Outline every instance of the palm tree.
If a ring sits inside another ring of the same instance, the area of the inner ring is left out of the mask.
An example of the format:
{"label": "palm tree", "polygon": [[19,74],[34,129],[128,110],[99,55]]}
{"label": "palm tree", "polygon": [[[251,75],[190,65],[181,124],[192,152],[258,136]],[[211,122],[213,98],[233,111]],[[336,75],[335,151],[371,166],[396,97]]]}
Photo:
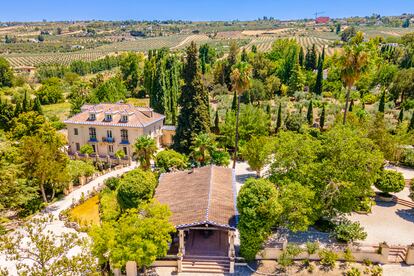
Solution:
{"label": "palm tree", "polygon": [[365,69],[367,64],[367,54],[364,50],[363,46],[359,44],[354,44],[354,45],[346,47],[345,51],[340,60],[341,64],[341,77],[345,85],[347,90],[346,97],[346,104],[344,112],[343,124],[346,124],[346,119],[348,108],[351,89],[357,80],[358,81],[361,75]]}
{"label": "palm tree", "polygon": [[151,163],[150,163],[152,158],[153,160],[155,152],[157,151],[157,147],[154,139],[149,136],[140,136],[140,137],[136,139],[136,141],[134,145],[135,149],[133,155],[136,160],[140,162],[140,165],[142,169],[147,170],[150,168]]}
{"label": "palm tree", "polygon": [[194,138],[193,142],[193,146],[191,147],[192,153],[191,153],[195,161],[196,161],[202,165],[203,165],[207,164],[210,160],[212,156],[211,157],[212,154],[216,149],[215,143],[209,134],[205,133],[200,133]]}
{"label": "palm tree", "polygon": [[247,62],[240,62],[235,65],[233,70],[231,74],[232,87],[237,94],[238,95],[237,100],[236,124],[235,148],[233,160],[233,169],[235,168],[236,164],[238,145],[238,135],[239,137],[238,130],[239,120],[240,106],[240,102],[241,94],[249,88],[251,75],[252,70],[250,66]]}

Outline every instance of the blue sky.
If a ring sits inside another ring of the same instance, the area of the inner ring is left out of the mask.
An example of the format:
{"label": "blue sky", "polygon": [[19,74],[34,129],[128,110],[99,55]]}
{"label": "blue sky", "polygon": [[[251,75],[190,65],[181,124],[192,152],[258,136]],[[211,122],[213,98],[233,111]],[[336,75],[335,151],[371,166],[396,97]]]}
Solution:
{"label": "blue sky", "polygon": [[363,16],[375,13],[383,15],[398,15],[404,13],[414,13],[414,0],[293,0],[182,0],[72,0],[0,0],[0,21],[38,21],[45,19],[50,21],[57,20],[80,20],[85,19],[118,20],[133,19],[137,20],[168,19],[180,19],[197,21],[208,20],[231,20],[236,19],[243,20],[256,19],[265,15],[281,19],[311,18],[316,11],[325,11],[324,15],[332,17]]}

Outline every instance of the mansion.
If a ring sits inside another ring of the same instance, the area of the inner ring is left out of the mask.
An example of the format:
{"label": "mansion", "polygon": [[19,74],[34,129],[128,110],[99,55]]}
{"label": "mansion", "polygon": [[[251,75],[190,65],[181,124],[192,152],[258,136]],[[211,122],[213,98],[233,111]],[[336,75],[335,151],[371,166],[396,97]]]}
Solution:
{"label": "mansion", "polygon": [[86,104],[82,106],[81,112],[63,122],[67,125],[69,147],[68,150],[69,154],[79,154],[81,147],[86,144],[91,145],[96,156],[107,157],[114,157],[116,152],[120,150],[124,152],[126,157],[131,157],[134,150],[133,146],[137,138],[144,135],[152,137],[156,142],[157,147],[164,145],[169,146],[172,142],[172,137],[176,129],[172,126],[164,126],[164,115],[154,112],[151,108],[143,107],[137,107],[129,104],[119,103],[112,104],[103,103],[94,105]]}

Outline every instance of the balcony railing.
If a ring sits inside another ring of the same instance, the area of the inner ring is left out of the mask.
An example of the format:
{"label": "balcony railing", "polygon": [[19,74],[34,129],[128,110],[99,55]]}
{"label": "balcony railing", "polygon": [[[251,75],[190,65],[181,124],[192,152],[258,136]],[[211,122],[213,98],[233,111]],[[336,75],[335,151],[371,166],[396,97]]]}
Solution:
{"label": "balcony railing", "polygon": [[90,136],[89,138],[89,142],[98,142],[98,141],[96,137],[97,136]]}
{"label": "balcony railing", "polygon": [[115,142],[115,138],[111,137],[102,137],[102,141],[104,142],[113,143]]}
{"label": "balcony railing", "polygon": [[129,140],[127,139],[122,139],[120,144],[129,144]]}

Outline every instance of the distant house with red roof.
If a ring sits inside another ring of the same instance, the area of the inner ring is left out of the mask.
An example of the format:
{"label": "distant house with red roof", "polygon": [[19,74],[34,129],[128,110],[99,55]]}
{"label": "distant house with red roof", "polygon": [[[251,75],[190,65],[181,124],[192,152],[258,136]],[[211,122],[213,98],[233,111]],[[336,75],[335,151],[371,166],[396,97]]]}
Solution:
{"label": "distant house with red roof", "polygon": [[315,21],[317,25],[318,24],[324,24],[329,23],[330,19],[329,17],[317,17]]}

